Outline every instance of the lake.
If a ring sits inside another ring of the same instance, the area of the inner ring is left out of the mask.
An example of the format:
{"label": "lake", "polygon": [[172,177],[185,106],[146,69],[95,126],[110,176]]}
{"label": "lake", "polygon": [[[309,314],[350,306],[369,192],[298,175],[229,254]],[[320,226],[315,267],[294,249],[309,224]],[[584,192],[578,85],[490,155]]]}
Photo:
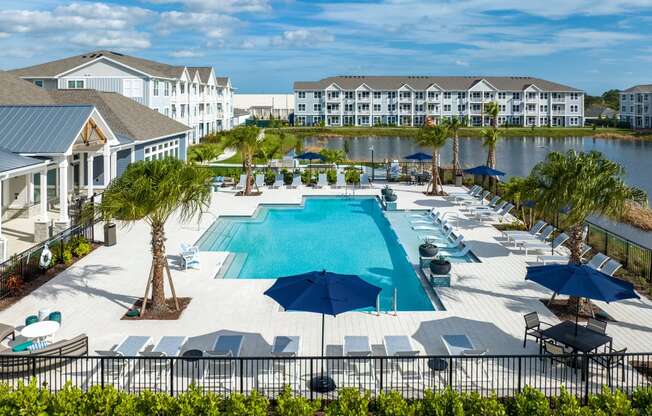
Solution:
{"label": "lake", "polygon": [[[568,137],[564,138],[534,137],[508,137],[500,140],[497,146],[497,168],[504,171],[510,176],[527,176],[534,165],[544,159],[549,152],[555,151],[564,152],[570,149],[581,151],[599,150],[607,157],[625,167],[629,184],[640,187],[652,196],[652,141],[606,139],[589,137]],[[399,159],[403,160],[404,156],[420,151],[430,154],[432,150],[416,145],[411,138],[391,137],[309,137],[304,140],[304,146],[311,146],[343,149],[348,141],[348,158],[354,160],[371,160],[370,146],[374,146],[374,160],[378,161]],[[486,160],[486,151],[480,138],[461,137],[460,142],[460,157],[463,168],[484,164]],[[450,164],[452,152],[452,139],[442,151],[442,164]]]}

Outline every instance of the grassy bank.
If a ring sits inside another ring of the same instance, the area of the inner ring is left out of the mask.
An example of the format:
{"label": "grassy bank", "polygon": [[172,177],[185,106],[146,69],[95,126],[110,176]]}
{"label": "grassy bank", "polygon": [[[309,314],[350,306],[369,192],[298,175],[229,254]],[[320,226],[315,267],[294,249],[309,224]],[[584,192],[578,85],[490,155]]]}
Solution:
{"label": "grassy bank", "polygon": [[[505,137],[532,137],[536,136],[553,137],[567,137],[590,136],[619,139],[652,139],[652,133],[640,133],[629,129],[611,128],[574,128],[558,128],[548,127],[530,128],[511,127],[500,129],[501,135]],[[306,127],[288,127],[280,129],[274,129],[295,135],[299,137],[316,136],[395,136],[414,137],[420,129],[416,127],[330,127],[322,128],[316,127],[312,128]],[[463,137],[481,137],[482,128],[473,127],[461,128],[458,134]]]}

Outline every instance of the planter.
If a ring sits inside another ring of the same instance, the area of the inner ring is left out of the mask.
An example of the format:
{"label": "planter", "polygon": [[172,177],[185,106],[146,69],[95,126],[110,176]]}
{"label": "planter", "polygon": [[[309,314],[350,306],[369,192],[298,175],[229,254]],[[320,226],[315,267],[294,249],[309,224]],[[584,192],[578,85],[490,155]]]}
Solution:
{"label": "planter", "polygon": [[451,269],[451,264],[449,261],[442,259],[435,259],[430,262],[429,268],[432,274],[437,275],[445,275],[449,273]]}
{"label": "planter", "polygon": [[393,202],[397,200],[397,195],[392,192],[393,193],[388,193],[384,196],[386,201],[389,202]]}
{"label": "planter", "polygon": [[384,198],[387,194],[393,194],[393,190],[387,186],[381,190],[381,193]]}
{"label": "planter", "polygon": [[434,257],[438,252],[438,248],[436,245],[429,243],[424,243],[419,246],[419,253],[421,257]]}

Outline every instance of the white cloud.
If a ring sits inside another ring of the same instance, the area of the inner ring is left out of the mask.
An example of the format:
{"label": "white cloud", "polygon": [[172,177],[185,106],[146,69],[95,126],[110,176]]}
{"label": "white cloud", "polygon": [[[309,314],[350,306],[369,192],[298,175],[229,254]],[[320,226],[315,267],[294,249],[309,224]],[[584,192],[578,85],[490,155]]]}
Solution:
{"label": "white cloud", "polygon": [[270,0],[148,0],[149,2],[159,4],[181,4],[191,11],[212,12],[236,13],[249,12],[260,12],[269,11],[271,8]]}
{"label": "white cloud", "polygon": [[237,18],[228,15],[215,13],[198,13],[190,12],[170,11],[161,14],[157,26],[158,31],[162,34],[168,34],[175,31],[184,30],[188,30],[197,31],[211,38],[224,38],[235,29],[244,25],[242,21]]}
{"label": "white cloud", "polygon": [[205,56],[202,52],[195,50],[176,50],[169,53],[169,56],[176,58],[193,58]]}
{"label": "white cloud", "polygon": [[469,62],[462,60],[459,59],[454,61],[456,65],[465,67],[469,66]]}
{"label": "white cloud", "polygon": [[281,47],[304,47],[315,46],[319,44],[330,43],[335,41],[335,36],[321,29],[297,29],[295,30],[290,30],[284,31],[281,35],[272,37],[270,41],[272,46]]}
{"label": "white cloud", "polygon": [[143,49],[149,48],[151,44],[149,39],[149,35],[143,33],[118,31],[101,31],[90,33],[79,33],[69,38],[70,42],[82,46],[93,48],[97,47],[102,48],[108,48],[128,50]]}

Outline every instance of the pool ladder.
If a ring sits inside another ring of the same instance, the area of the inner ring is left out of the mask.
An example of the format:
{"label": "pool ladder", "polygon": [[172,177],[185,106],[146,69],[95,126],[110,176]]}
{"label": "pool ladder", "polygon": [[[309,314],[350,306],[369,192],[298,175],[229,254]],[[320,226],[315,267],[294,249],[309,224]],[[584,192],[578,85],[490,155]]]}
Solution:
{"label": "pool ladder", "polygon": [[[397,316],[397,288],[393,288],[392,303],[392,307],[394,316]],[[381,312],[380,301],[380,293],[377,297],[376,302],[376,311],[378,316],[380,316]]]}

